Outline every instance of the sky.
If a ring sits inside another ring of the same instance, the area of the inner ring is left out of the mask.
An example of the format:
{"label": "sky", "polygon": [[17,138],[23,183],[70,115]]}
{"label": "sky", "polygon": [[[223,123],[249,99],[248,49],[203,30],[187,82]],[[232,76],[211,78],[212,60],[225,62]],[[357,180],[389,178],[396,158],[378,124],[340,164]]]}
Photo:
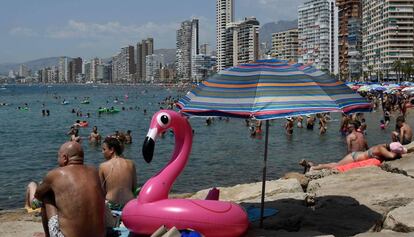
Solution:
{"label": "sky", "polygon": [[[200,30],[200,44],[208,43],[211,47],[215,47],[215,8],[216,0],[76,0],[2,0],[0,11],[0,63],[19,63],[40,58],[59,56],[80,57],[87,59],[94,57],[106,58],[114,55],[123,47],[129,45],[135,45],[143,39],[153,36],[155,49],[176,48],[176,32],[182,21],[198,18]],[[270,22],[276,22],[280,20],[293,20],[297,18],[297,7],[306,0],[235,0],[235,19],[239,20],[249,16],[257,17],[261,25]]]}

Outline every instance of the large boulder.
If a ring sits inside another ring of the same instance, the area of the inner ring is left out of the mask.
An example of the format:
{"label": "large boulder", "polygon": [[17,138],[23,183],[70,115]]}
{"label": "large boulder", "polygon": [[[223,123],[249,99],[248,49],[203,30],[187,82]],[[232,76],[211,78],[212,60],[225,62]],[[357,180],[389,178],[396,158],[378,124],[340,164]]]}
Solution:
{"label": "large boulder", "polygon": [[329,176],[319,179],[310,181],[307,192],[315,193],[317,197],[330,196],[337,196],[350,197],[354,199],[360,204],[364,205],[376,212],[385,216],[390,210],[409,204],[414,198],[414,179],[400,174],[389,173],[377,167],[368,167],[364,168],[360,168],[336,175]]}
{"label": "large boulder", "polygon": [[404,233],[396,232],[388,230],[384,230],[380,232],[371,232],[363,233],[353,236],[356,237],[413,237],[414,235],[414,233]]}
{"label": "large boulder", "polygon": [[414,154],[409,154],[405,155],[404,154],[402,158],[398,160],[385,162],[382,164],[382,168],[387,171],[389,172],[398,173],[409,176],[413,178],[414,178]]}
{"label": "large boulder", "polygon": [[389,229],[400,232],[414,232],[414,202],[412,202],[408,204],[408,205],[397,208],[389,212],[384,222],[384,228]]}
{"label": "large boulder", "polygon": [[[262,185],[261,181],[256,183],[246,184],[242,184],[231,187],[217,187],[220,191],[220,201],[226,201],[241,202],[249,200],[260,198],[261,194]],[[289,179],[285,180],[275,180],[266,182],[266,197],[267,197],[282,193],[303,193],[302,187],[299,182],[295,179]],[[193,199],[204,199],[207,195],[210,189],[206,189],[198,192],[189,198]]]}

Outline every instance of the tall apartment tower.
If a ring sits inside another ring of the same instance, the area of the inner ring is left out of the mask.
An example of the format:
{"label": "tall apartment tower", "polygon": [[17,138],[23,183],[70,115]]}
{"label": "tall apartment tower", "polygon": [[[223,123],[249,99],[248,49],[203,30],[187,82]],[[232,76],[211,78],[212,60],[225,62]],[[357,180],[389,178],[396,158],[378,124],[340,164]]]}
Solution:
{"label": "tall apartment tower", "polygon": [[209,44],[205,43],[206,44],[201,44],[200,47],[200,54],[206,55],[208,56],[210,55],[209,48]]}
{"label": "tall apartment tower", "polygon": [[345,80],[358,79],[362,74],[362,0],[336,0],[338,8],[338,14],[339,26],[338,35],[339,57],[339,68],[340,78]]}
{"label": "tall apartment tower", "polygon": [[257,60],[259,56],[259,33],[260,23],[253,17],[249,18],[245,18],[245,20],[240,22],[234,22],[227,25],[226,32],[225,58],[224,63],[225,61],[224,68],[240,65],[238,64],[253,62]]}
{"label": "tall apartment tower", "polygon": [[226,25],[234,21],[234,0],[216,0],[216,44],[217,50],[216,48],[217,56],[217,70],[220,71],[224,69],[225,67],[226,51],[225,53],[226,43]]}
{"label": "tall apartment tower", "polygon": [[75,83],[77,75],[82,73],[82,58],[78,57],[73,59],[69,62],[69,83]]}
{"label": "tall apartment tower", "polygon": [[[95,82],[99,81],[97,80],[98,74],[98,66],[102,64],[102,63],[101,59],[97,58],[93,58],[91,61],[90,78],[91,81]],[[130,47],[132,47],[131,45]]]}
{"label": "tall apartment tower", "polygon": [[136,67],[134,56],[134,47],[132,46],[126,46],[128,47],[121,48],[121,52],[113,57],[112,60],[112,76],[113,82],[127,82],[129,83],[134,82],[134,78]]}
{"label": "tall apartment tower", "polygon": [[313,64],[316,68],[329,71],[330,73],[337,74],[339,66],[338,65],[338,9],[335,5],[335,0],[308,0],[298,8],[298,30],[299,52],[299,61],[306,64]]}
{"label": "tall apartment tower", "polygon": [[177,30],[177,38],[176,42],[177,46],[176,56],[177,70],[178,77],[189,81],[194,73],[194,67],[193,63],[194,59],[199,53],[199,23],[198,19],[194,19],[190,21],[190,20],[182,22],[180,29]]}
{"label": "tall apartment tower", "polygon": [[136,56],[136,77],[137,81],[145,81],[146,77],[146,56],[151,55],[154,53],[154,42],[153,38],[148,38],[139,43],[137,43]]}
{"label": "tall apartment tower", "polygon": [[296,62],[298,61],[298,30],[297,28],[295,29],[291,29],[286,31],[275,33],[272,34],[272,57],[275,57],[279,59],[291,61]]}
{"label": "tall apartment tower", "polygon": [[414,8],[414,4],[413,0],[398,0],[400,1],[390,0],[375,1],[369,0],[362,0],[362,9],[363,15],[362,20],[363,28],[363,47],[362,51],[364,56],[363,61],[363,71],[368,73],[381,74],[379,73],[390,74],[395,74],[392,68],[392,64],[396,61],[406,62],[414,59]]}
{"label": "tall apartment tower", "polygon": [[61,57],[59,58],[58,73],[58,83],[67,83],[69,80],[69,61],[68,57]]}

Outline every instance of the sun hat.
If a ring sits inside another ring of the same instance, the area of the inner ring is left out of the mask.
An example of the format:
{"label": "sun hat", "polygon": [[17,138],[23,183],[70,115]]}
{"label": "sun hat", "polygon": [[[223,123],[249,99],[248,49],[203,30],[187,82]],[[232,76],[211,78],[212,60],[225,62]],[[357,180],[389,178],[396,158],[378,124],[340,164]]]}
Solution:
{"label": "sun hat", "polygon": [[407,153],[407,149],[399,142],[393,142],[391,143],[390,144],[390,149],[391,151],[399,154],[403,154]]}
{"label": "sun hat", "polygon": [[290,117],[285,118],[290,121],[293,121],[293,119],[294,118]]}

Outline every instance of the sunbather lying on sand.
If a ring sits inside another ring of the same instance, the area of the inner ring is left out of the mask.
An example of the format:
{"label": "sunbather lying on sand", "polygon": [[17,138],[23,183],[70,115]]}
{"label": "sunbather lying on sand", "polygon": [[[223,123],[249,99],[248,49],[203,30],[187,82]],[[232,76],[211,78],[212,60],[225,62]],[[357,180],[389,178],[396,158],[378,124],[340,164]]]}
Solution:
{"label": "sunbather lying on sand", "polygon": [[318,165],[312,162],[304,160],[301,160],[299,164],[307,168],[305,171],[310,170],[333,169],[338,166],[345,165],[350,163],[355,162],[366,160],[371,158],[375,158],[381,160],[381,161],[386,160],[392,160],[400,158],[402,153],[403,154],[407,153],[407,149],[399,142],[395,142],[388,144],[383,144],[374,146],[364,152],[353,152],[346,155],[343,159],[338,162],[323,164]]}

